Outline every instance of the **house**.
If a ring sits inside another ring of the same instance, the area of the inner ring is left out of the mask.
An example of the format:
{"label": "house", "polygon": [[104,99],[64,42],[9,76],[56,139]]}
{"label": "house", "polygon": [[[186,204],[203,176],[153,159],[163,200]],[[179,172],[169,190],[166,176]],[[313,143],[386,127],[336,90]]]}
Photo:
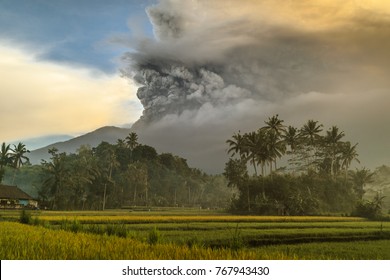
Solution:
{"label": "house", "polygon": [[37,208],[38,206],[38,202],[29,195],[20,189],[16,186],[12,186],[4,185],[0,184],[0,208]]}

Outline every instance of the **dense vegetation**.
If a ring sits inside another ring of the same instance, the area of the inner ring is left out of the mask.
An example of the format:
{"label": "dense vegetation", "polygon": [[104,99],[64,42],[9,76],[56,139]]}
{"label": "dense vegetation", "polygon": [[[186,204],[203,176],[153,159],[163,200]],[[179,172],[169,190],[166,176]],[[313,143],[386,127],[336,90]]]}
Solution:
{"label": "dense vegetation", "polygon": [[[35,188],[36,194],[39,198],[41,207],[57,210],[103,210],[108,208],[166,206],[180,207],[193,206],[208,208],[227,208],[232,191],[226,188],[226,180],[222,175],[216,176],[207,175],[199,170],[189,167],[185,159],[168,153],[158,154],[153,147],[140,144],[136,133],[130,133],[126,139],[119,139],[116,145],[104,142],[93,148],[83,146],[74,154],[61,153],[55,148],[49,150],[51,159],[34,166],[26,165],[18,171],[9,164],[7,169],[5,163],[1,170],[7,171],[4,182],[13,183],[22,183],[27,181],[31,189]],[[1,154],[11,162],[12,154],[5,151]]]}
{"label": "dense vegetation", "polygon": [[371,218],[379,218],[383,209],[390,201],[390,167],[382,166],[373,172],[365,168],[350,170],[353,162],[359,163],[357,145],[345,140],[345,133],[334,125],[326,131],[318,121],[309,120],[300,128],[285,125],[277,114],[266,121],[264,126],[255,131],[243,133],[237,132],[227,141],[230,158],[225,167],[224,175],[208,175],[198,169],[190,168],[185,159],[168,153],[158,154],[153,147],[138,143],[137,133],[131,133],[124,139],[119,139],[115,145],[104,142],[93,148],[83,146],[74,154],[61,153],[55,148],[48,151],[52,158],[48,161],[42,161],[41,165],[29,165],[27,155],[28,151],[22,143],[11,147],[3,142],[0,153],[0,179],[9,184],[16,184],[35,197],[39,197],[41,206],[53,210],[101,210],[126,207],[136,209],[154,207],[179,207],[228,208],[234,213],[270,215],[309,215],[340,214],[361,216]]}
{"label": "dense vegetation", "polygon": [[[324,132],[323,125],[317,121],[309,120],[300,128],[284,125],[284,121],[276,115],[265,121],[265,125],[256,131],[244,133],[239,132],[233,135],[227,142],[229,146],[228,152],[231,156],[225,167],[225,176],[227,177],[229,186],[238,187],[239,195],[231,206],[234,211],[262,214],[285,215],[310,215],[322,213],[351,213],[372,218],[379,216],[384,197],[377,193],[373,200],[369,202],[363,200],[366,184],[372,181],[374,173],[365,168],[349,170],[353,161],[358,162],[357,144],[353,144],[349,141],[343,141],[346,134],[335,125]],[[277,161],[282,161],[286,166],[278,169]],[[249,167],[253,170],[251,176]]]}

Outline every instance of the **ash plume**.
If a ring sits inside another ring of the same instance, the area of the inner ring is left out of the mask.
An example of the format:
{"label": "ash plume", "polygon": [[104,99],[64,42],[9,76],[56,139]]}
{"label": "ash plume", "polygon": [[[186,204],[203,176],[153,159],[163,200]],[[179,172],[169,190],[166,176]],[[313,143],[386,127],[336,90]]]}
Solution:
{"label": "ash plume", "polygon": [[208,104],[213,107],[226,105],[250,97],[249,91],[234,84],[226,82],[224,78],[213,69],[217,68],[209,65],[195,66],[190,66],[174,61],[165,62],[163,58],[152,62],[138,65],[139,69],[134,77],[135,81],[142,85],[137,92],[137,96],[144,107],[144,111],[141,120],[148,123],[159,120],[166,115],[171,114],[180,115],[187,111],[199,110],[203,105]]}
{"label": "ash plume", "polygon": [[[307,1],[298,0],[288,1],[253,1],[213,0],[186,1],[166,0],[148,8],[147,12],[154,29],[155,39],[141,39],[133,51],[122,56],[126,66],[123,70],[124,75],[134,80],[139,86],[137,95],[144,108],[143,114],[133,127],[139,134],[141,139],[163,151],[171,151],[188,158],[191,163],[213,172],[220,172],[226,159],[224,141],[239,129],[243,131],[259,128],[268,116],[278,113],[298,124],[307,119],[325,117],[328,122],[333,120],[321,107],[324,103],[336,104],[346,95],[353,94],[357,101],[361,100],[366,92],[389,87],[390,57],[388,50],[390,46],[390,27],[388,14],[378,14],[347,2],[319,1],[317,6],[310,5]],[[303,114],[312,112],[318,115]]]}

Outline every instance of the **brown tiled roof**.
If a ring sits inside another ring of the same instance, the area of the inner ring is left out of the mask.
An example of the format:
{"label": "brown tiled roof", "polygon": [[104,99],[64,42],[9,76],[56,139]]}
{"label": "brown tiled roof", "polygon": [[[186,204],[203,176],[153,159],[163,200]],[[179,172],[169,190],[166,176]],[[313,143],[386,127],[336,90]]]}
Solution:
{"label": "brown tiled roof", "polygon": [[0,198],[7,199],[29,199],[27,200],[34,199],[16,186],[12,186],[4,185],[0,184]]}

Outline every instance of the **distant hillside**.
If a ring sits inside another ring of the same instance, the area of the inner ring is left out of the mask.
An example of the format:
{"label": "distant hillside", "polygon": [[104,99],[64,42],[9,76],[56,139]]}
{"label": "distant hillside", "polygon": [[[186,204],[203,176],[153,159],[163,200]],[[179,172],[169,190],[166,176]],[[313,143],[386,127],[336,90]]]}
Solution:
{"label": "distant hillside", "polygon": [[73,153],[82,145],[88,145],[92,147],[96,147],[98,145],[103,141],[114,144],[119,139],[123,139],[132,131],[128,128],[120,128],[112,126],[107,126],[98,129],[94,131],[71,139],[66,141],[54,143],[39,149],[34,150],[29,153],[28,156],[32,164],[39,164],[42,159],[48,160],[50,156],[47,151],[51,148],[56,147],[60,152]]}
{"label": "distant hillside", "polygon": [[67,135],[49,135],[40,137],[33,138],[23,139],[11,142],[9,143],[12,145],[16,145],[20,142],[21,142],[26,145],[27,149],[31,150],[35,150],[51,144],[53,143],[65,141],[72,139],[75,136]]}

